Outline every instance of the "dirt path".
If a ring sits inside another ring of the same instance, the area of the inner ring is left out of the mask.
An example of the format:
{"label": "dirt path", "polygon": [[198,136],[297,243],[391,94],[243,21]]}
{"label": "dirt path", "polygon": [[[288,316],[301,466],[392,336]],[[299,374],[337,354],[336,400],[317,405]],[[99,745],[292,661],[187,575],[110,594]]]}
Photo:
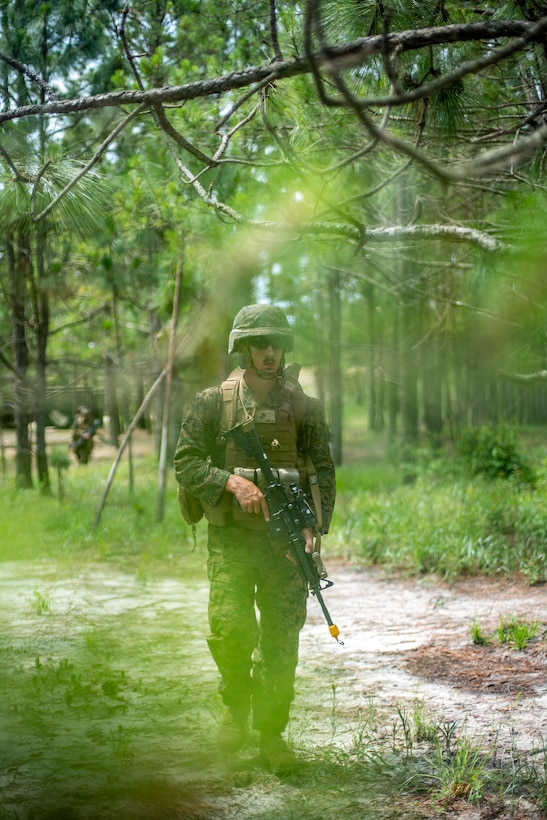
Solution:
{"label": "dirt path", "polygon": [[[280,807],[300,796],[297,786],[278,783],[274,777],[225,785],[226,765],[213,751],[219,710],[215,672],[205,644],[207,587],[204,577],[142,578],[102,565],[62,567],[46,562],[0,564],[0,612],[2,672],[0,678],[0,818],[167,818],[183,817],[258,818],[283,817]],[[378,575],[331,563],[329,568],[336,585],[325,593],[330,612],[340,628],[343,647],[331,639],[317,602],[310,599],[308,622],[302,634],[297,693],[289,733],[295,747],[304,750],[328,744],[348,749],[354,742],[360,714],[374,713],[376,723],[390,725],[398,711],[425,709],[438,724],[455,725],[467,734],[521,749],[538,748],[547,736],[547,655],[545,637],[547,611],[545,590],[508,582],[473,580],[452,584],[383,579]],[[509,648],[472,646],[470,628],[475,618],[486,633],[495,629],[501,617],[518,615],[542,623],[538,636],[523,653]],[[129,793],[128,782],[144,784],[147,776],[162,783],[161,795]],[[203,813],[184,806],[184,790],[188,784],[208,801]],[[324,817],[377,817],[374,813],[343,814],[343,802]],[[479,818],[470,808],[457,817]]]}
{"label": "dirt path", "polygon": [[[326,660],[329,678],[336,683],[336,699],[339,706],[350,710],[373,698],[384,708],[391,709],[397,703],[411,707],[419,699],[440,721],[465,723],[467,732],[484,737],[497,730],[519,740],[523,747],[537,746],[541,735],[547,736],[547,642],[547,595],[544,587],[531,588],[516,582],[473,579],[448,585],[427,581],[383,580],[379,575],[355,572],[347,568],[333,567],[336,584],[328,593],[331,614],[335,614],[345,645],[328,644],[329,637],[321,627],[320,615],[312,600],[309,607],[309,622],[313,627],[303,639],[301,659],[304,675],[318,673]],[[541,623],[538,636],[523,653],[506,646],[474,646],[471,637],[471,626],[476,620],[485,635],[492,633],[503,618],[516,617]]]}

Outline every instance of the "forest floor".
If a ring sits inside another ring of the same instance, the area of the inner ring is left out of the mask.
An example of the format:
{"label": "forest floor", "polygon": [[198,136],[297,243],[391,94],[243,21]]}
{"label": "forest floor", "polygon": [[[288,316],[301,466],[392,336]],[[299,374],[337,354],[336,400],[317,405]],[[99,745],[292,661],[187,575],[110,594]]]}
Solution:
{"label": "forest floor", "polygon": [[[207,649],[207,584],[203,555],[198,551],[167,573],[141,562],[137,571],[124,566],[123,557],[110,562],[85,562],[72,555],[62,561],[0,562],[0,820],[192,820],[317,820],[431,820],[438,817],[466,820],[539,820],[547,815],[518,793],[471,803],[454,793],[449,801],[400,788],[394,793],[373,785],[383,763],[404,766],[404,756],[420,756],[420,744],[411,738],[418,721],[436,726],[452,749],[462,737],[508,768],[526,766],[526,755],[541,768],[547,746],[547,600],[545,587],[530,587],[515,579],[470,578],[448,583],[429,578],[405,579],[326,560],[334,586],[323,594],[344,643],[340,646],[330,636],[317,601],[310,598],[307,623],[302,633],[296,695],[287,738],[304,765],[293,777],[279,778],[255,765],[256,737],[236,756],[223,756],[217,751],[216,734],[221,707],[217,691],[217,674]],[[539,624],[538,634],[523,651],[494,642],[479,646],[472,642],[472,625],[478,624],[483,635],[494,633],[502,620],[515,618]],[[115,449],[98,436],[93,459],[112,459]],[[150,438],[136,433],[134,454],[149,452]],[[50,443],[61,445],[68,440],[68,431],[54,431]],[[387,747],[398,748],[398,755],[384,756]]]}
{"label": "forest floor", "polygon": [[[471,805],[461,798],[444,805],[404,793],[376,796],[358,775],[344,776],[344,763],[368,734],[403,735],[401,716],[423,715],[454,736],[462,734],[515,759],[521,752],[543,749],[547,735],[547,619],[545,590],[510,581],[471,579],[456,583],[394,579],[334,563],[329,567],[335,585],[326,593],[329,608],[342,633],[343,647],[331,639],[317,602],[310,598],[308,621],[302,634],[297,691],[287,738],[305,763],[301,773],[282,779],[247,763],[257,755],[252,743],[235,757],[221,756],[216,749],[216,729],[220,712],[214,668],[206,646],[207,582],[198,567],[197,577],[139,577],[102,564],[61,566],[48,562],[0,563],[0,818],[48,818],[209,819],[368,818],[538,818],[544,816],[518,795],[508,804]],[[541,623],[539,634],[525,650],[472,644],[470,627],[475,620],[485,633],[494,630],[505,616],[518,616]]]}

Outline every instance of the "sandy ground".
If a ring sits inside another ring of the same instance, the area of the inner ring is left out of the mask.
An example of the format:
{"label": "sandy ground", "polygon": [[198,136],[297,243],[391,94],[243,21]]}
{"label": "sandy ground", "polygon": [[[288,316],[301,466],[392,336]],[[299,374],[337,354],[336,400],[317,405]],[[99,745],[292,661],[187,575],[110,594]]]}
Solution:
{"label": "sandy ground", "polygon": [[[451,585],[386,578],[333,563],[329,569],[335,585],[324,594],[332,616],[340,629],[343,646],[331,638],[317,601],[310,599],[308,621],[302,634],[298,687],[288,736],[296,748],[308,749],[330,743],[349,750],[354,742],[360,714],[375,713],[375,722],[391,722],[398,713],[424,709],[433,721],[506,748],[528,749],[541,747],[547,736],[547,655],[545,637],[547,614],[545,590],[507,581],[471,580]],[[163,778],[176,785],[179,810],[150,811],[149,817],[194,817],[179,807],[185,779],[181,772],[180,759],[190,760],[192,788],[207,796],[207,784],[219,778],[219,762],[204,751],[213,747],[219,710],[215,704],[216,673],[205,645],[207,582],[175,578],[146,581],[100,564],[68,572],[48,563],[26,564],[15,562],[0,565],[0,610],[2,662],[19,671],[36,663],[71,657],[71,646],[86,629],[91,637],[105,623],[115,624],[128,642],[149,635],[141,674],[144,680],[176,680],[179,691],[192,692],[213,704],[196,718],[195,711],[179,705],[157,736],[146,739],[148,753],[154,760],[165,746],[165,734],[176,736],[169,763],[163,764]],[[4,759],[0,777],[0,818],[112,817],[99,808],[82,813],[37,813],[35,800],[43,800],[44,780],[53,791],[84,789],[79,767],[65,764],[61,773],[41,741],[12,709],[17,695],[3,686],[0,744]],[[271,783],[249,783],[227,795],[210,796],[203,817],[242,818],[270,817],[267,813],[287,795]],[[541,623],[540,631],[530,646],[521,653],[505,646],[473,646],[470,625],[477,619],[485,633],[496,628],[501,617],[518,615]],[[172,697],[140,683],[138,709],[157,708],[158,699]],[[450,816],[473,820],[485,816],[468,805]],[[99,758],[94,765],[98,782],[111,783]],[[192,632],[180,641],[181,624],[192,624]],[[120,817],[146,816],[126,806]],[[47,603],[47,613],[37,613],[36,597]],[[87,727],[84,736],[95,741],[98,730]],[[531,810],[510,817],[535,818],[540,816]],[[61,741],[52,732],[52,749]],[[51,719],[55,722],[55,705],[52,700]],[[114,718],[122,728],[124,717]],[[357,812],[355,817],[375,817]]]}
{"label": "sandy ground", "polygon": [[[356,705],[371,697],[389,708],[395,703],[410,705],[419,699],[436,717],[437,721],[465,723],[468,733],[485,735],[497,729],[520,740],[524,746],[537,745],[540,736],[547,734],[547,695],[545,630],[547,626],[547,601],[544,587],[531,588],[515,582],[472,579],[449,585],[426,581],[387,580],[369,572],[359,573],[343,567],[334,567],[337,584],[327,593],[345,644],[329,646],[330,675],[337,674],[337,699],[339,704]],[[502,618],[516,616],[542,623],[537,640],[522,653],[505,646],[474,646],[471,637],[471,625],[477,620],[485,634],[493,632]],[[303,643],[303,665],[314,667],[312,658],[325,655],[325,637],[321,633],[319,616],[312,600],[309,609],[312,629]]]}

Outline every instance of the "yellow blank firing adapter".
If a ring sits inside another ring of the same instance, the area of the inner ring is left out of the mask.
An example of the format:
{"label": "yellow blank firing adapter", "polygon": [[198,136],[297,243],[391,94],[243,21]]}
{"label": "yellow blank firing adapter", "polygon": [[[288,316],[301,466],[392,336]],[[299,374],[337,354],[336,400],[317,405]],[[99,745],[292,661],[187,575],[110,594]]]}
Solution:
{"label": "yellow blank firing adapter", "polygon": [[343,641],[339,640],[339,636],[340,632],[338,628],[335,624],[330,624],[329,627],[329,631],[332,637],[336,639],[339,644],[343,645]]}

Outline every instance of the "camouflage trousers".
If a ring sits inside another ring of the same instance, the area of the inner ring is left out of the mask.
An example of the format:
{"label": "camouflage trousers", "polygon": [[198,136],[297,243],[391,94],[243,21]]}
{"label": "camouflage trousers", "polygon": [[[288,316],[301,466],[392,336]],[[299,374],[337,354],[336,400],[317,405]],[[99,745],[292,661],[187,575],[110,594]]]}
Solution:
{"label": "camouflage trousers", "polygon": [[90,438],[80,442],[78,446],[72,445],[73,450],[79,463],[83,464],[87,464],[89,461],[94,448],[94,443],[92,438]]}
{"label": "camouflage trousers", "polygon": [[275,734],[283,731],[288,722],[290,706],[294,696],[294,682],[298,656],[299,635],[306,618],[307,588],[293,562],[287,558],[287,542],[271,541],[265,532],[249,530],[234,526],[220,527],[209,525],[208,550],[208,574],[210,583],[209,614],[210,636],[207,643],[221,676],[219,690],[224,702],[235,714],[245,717],[249,712],[252,701],[253,727],[258,731]]}

